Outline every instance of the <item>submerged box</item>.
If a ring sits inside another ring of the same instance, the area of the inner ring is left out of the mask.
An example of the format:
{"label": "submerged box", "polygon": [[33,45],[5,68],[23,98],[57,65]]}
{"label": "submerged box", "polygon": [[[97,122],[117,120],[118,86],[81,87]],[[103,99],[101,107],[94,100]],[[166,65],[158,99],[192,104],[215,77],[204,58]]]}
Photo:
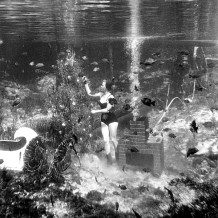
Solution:
{"label": "submerged box", "polygon": [[156,176],[160,176],[163,171],[164,167],[164,154],[163,139],[161,135],[153,136],[151,134],[147,134],[146,130],[145,121],[130,121],[130,133],[125,134],[123,138],[119,140],[118,147],[118,152],[119,158],[118,162],[120,166],[126,166],[130,168],[142,170],[146,172],[150,172]]}

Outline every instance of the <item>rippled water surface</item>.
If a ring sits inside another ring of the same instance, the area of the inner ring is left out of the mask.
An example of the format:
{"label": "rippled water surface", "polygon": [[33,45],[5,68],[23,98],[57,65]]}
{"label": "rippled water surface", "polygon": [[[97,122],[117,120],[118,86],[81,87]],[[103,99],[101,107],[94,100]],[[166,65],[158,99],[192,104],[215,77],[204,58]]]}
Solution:
{"label": "rippled water surface", "polygon": [[[19,78],[24,81],[34,75],[35,72],[30,73],[31,69],[29,65],[30,61],[42,62],[46,65],[43,70],[48,71],[52,65],[56,63],[57,53],[69,47],[73,47],[76,51],[79,58],[87,56],[90,64],[93,61],[99,61],[105,58],[110,59],[110,66],[105,64],[100,66],[98,71],[93,70],[88,64],[84,66],[86,73],[92,78],[96,77],[100,78],[116,76],[118,78],[122,72],[139,71],[147,73],[139,76],[140,82],[146,90],[156,87],[164,87],[170,79],[175,82],[175,89],[177,86],[177,76],[169,76],[169,72],[175,71],[173,64],[170,63],[150,69],[146,69],[139,65],[140,61],[143,61],[151,56],[155,52],[160,52],[162,59],[176,58],[178,50],[184,49],[189,50],[192,55],[194,46],[199,46],[203,48],[206,55],[217,56],[218,24],[218,0],[198,0],[194,1],[190,0],[183,1],[177,0],[72,0],[65,1],[53,0],[43,0],[37,1],[29,0],[3,1],[0,2],[0,57],[10,61],[13,67],[9,67],[1,64],[1,73],[5,73],[10,76],[13,74],[13,78]],[[14,68],[14,63],[21,63],[18,67]]]}

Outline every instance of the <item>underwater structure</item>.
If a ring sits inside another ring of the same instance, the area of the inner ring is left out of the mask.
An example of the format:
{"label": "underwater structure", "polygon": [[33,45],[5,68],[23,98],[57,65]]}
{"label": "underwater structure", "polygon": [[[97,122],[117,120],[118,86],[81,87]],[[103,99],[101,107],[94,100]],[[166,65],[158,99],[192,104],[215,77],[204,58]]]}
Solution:
{"label": "underwater structure", "polygon": [[146,131],[147,127],[145,121],[134,121],[130,120],[130,129],[129,133],[124,134],[124,137],[119,140],[118,145],[118,154],[119,152],[118,162],[120,166],[125,166],[129,168],[141,169],[145,172],[150,172],[156,176],[160,176],[163,171],[164,167],[164,152],[163,137],[160,135],[156,135],[154,136]]}
{"label": "underwater structure", "polygon": [[26,127],[21,127],[15,132],[14,136],[14,140],[0,140],[0,159],[1,161],[0,168],[5,168],[9,170],[11,170],[22,171],[22,170],[24,166],[24,156],[26,149],[29,144],[29,142],[33,139],[39,135],[36,132],[30,128]]}

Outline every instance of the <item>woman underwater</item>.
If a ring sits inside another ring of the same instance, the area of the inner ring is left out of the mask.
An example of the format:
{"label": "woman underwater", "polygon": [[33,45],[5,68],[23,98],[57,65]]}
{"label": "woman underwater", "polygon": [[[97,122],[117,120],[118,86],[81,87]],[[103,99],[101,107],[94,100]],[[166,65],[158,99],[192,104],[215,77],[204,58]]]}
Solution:
{"label": "woman underwater", "polygon": [[118,121],[116,117],[116,116],[112,110],[116,101],[114,97],[111,93],[112,86],[112,82],[107,81],[105,80],[104,79],[100,88],[100,92],[95,94],[91,94],[91,91],[87,82],[87,80],[85,76],[83,78],[83,83],[84,81],[86,91],[88,95],[94,97],[98,97],[100,98],[99,103],[101,109],[97,110],[91,110],[92,115],[93,114],[97,113],[101,113],[101,130],[105,146],[105,151],[107,159],[108,164],[112,164],[113,160],[111,153],[110,145],[110,141],[111,141],[114,147],[116,160],[118,159],[117,146],[118,144],[117,139],[117,135]]}

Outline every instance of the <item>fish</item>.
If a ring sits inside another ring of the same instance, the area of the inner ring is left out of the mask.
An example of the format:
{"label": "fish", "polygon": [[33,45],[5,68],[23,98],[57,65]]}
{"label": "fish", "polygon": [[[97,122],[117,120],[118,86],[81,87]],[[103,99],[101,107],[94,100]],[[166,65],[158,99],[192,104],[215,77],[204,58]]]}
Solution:
{"label": "fish", "polygon": [[87,60],[88,59],[87,56],[83,56],[82,58],[83,60]]}
{"label": "fish", "polygon": [[0,45],[3,44],[3,40],[1,38],[0,41]]}
{"label": "fish", "polygon": [[27,55],[27,52],[22,52],[21,55]]}
{"label": "fish", "polygon": [[115,207],[116,213],[118,211],[119,207],[119,203],[117,202],[115,203]]}
{"label": "fish", "polygon": [[136,218],[141,218],[143,217],[132,208],[132,210]]}
{"label": "fish", "polygon": [[191,132],[194,133],[198,133],[198,128],[195,120],[193,120],[190,125],[191,128],[190,129]]}
{"label": "fish", "polygon": [[180,179],[178,178],[174,178],[176,179],[172,179],[169,183],[170,186],[177,186],[178,182],[179,184]]}
{"label": "fish", "polygon": [[214,68],[216,65],[212,62],[208,63],[207,62],[207,67],[210,68]]}
{"label": "fish", "polygon": [[139,91],[138,87],[135,85],[134,89],[135,91]]}
{"label": "fish", "polygon": [[151,55],[153,56],[160,57],[161,53],[160,52],[156,52]]}
{"label": "fish", "polygon": [[176,138],[176,135],[174,133],[170,133],[167,135],[171,138]]}
{"label": "fish", "polygon": [[190,56],[190,52],[187,50],[182,50],[178,51],[179,54],[188,56],[189,54]]}
{"label": "fish", "polygon": [[123,165],[122,170],[124,173],[125,169],[125,165]]}
{"label": "fish", "polygon": [[169,128],[165,128],[162,130],[166,132],[172,130]]}
{"label": "fish", "polygon": [[210,121],[208,121],[201,124],[206,128],[210,128],[215,127],[214,123]]}
{"label": "fish", "polygon": [[50,200],[53,207],[54,205],[54,201],[52,193],[50,196]]}
{"label": "fish", "polygon": [[128,188],[124,185],[119,185],[119,188],[123,190],[126,190]]}
{"label": "fish", "polygon": [[43,63],[42,63],[38,63],[34,66],[38,68],[45,66],[44,65]]}
{"label": "fish", "polygon": [[125,104],[124,106],[123,104],[123,109],[128,111],[131,107],[130,106],[129,104]]}
{"label": "fish", "polygon": [[17,62],[15,62],[15,66],[18,66],[20,64]]}
{"label": "fish", "polygon": [[21,103],[21,99],[20,98],[17,94],[16,97],[16,98],[12,104],[12,107],[16,107],[17,106]]}
{"label": "fish", "polygon": [[96,66],[99,64],[95,61],[90,64]]}
{"label": "fish", "polygon": [[169,118],[165,117],[162,119],[162,122],[168,122],[169,120]]}
{"label": "fish", "polygon": [[106,63],[109,63],[109,60],[105,58],[103,58],[102,61]]}
{"label": "fish", "polygon": [[189,148],[187,152],[187,157],[189,157],[189,156],[194,154],[198,152],[199,150],[198,149],[194,147],[195,148]]}
{"label": "fish", "polygon": [[34,61],[33,61],[29,63],[30,66],[34,66],[35,62],[34,64]]}
{"label": "fish", "polygon": [[139,151],[136,147],[132,146],[127,149],[128,150],[131,152],[139,152]]}
{"label": "fish", "polygon": [[150,173],[152,171],[148,168],[143,168],[142,171],[146,173]]}
{"label": "fish", "polygon": [[95,72],[99,71],[101,69],[97,67],[96,67],[92,70]]}
{"label": "fish", "polygon": [[144,105],[151,106],[151,105],[155,106],[155,100],[152,100],[146,97],[142,99],[141,100],[141,101]]}
{"label": "fish", "polygon": [[140,62],[140,65],[150,66],[154,64],[155,62],[156,64],[156,60],[153,59],[153,58],[149,58],[147,59],[143,62]]}

